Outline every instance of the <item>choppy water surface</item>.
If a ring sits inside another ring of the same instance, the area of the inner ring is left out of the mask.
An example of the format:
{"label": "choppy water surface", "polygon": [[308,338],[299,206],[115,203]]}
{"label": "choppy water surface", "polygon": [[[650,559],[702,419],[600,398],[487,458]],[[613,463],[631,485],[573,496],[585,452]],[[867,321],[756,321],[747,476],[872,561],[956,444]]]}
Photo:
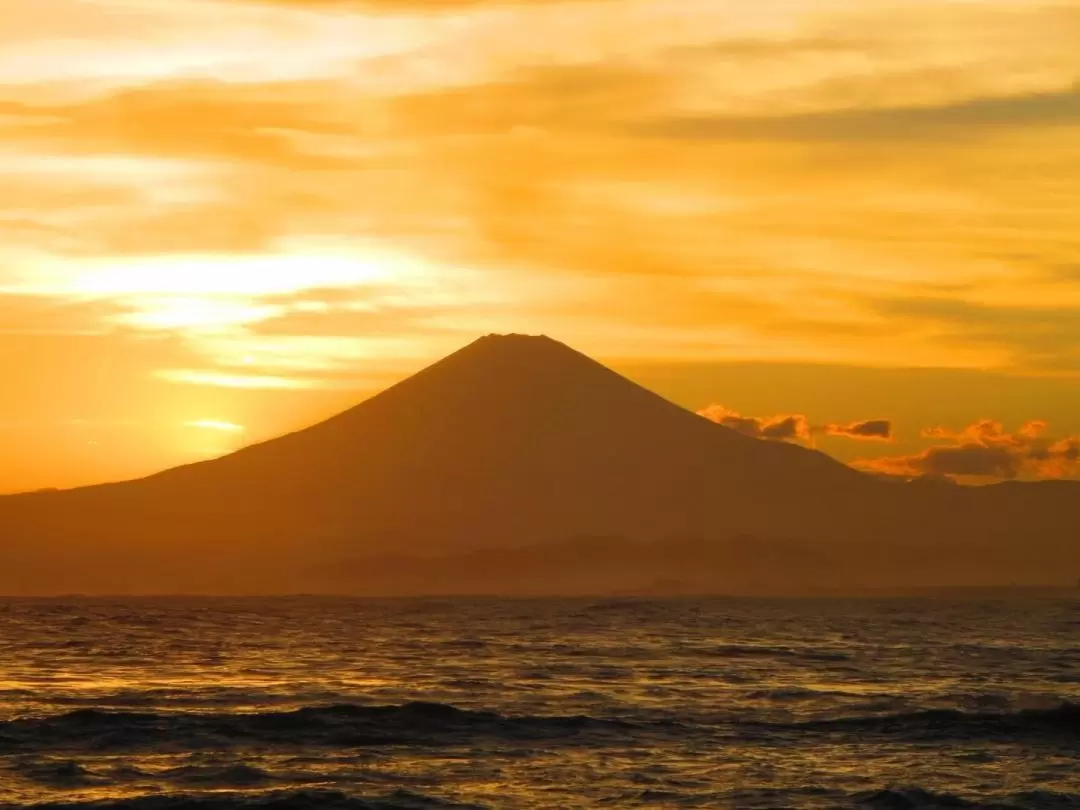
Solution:
{"label": "choppy water surface", "polygon": [[1080,709],[1068,702],[1080,696],[1080,601],[1007,602],[823,600],[223,600],[160,599],[119,601],[18,601],[0,605],[0,807],[31,805],[224,810],[231,808],[589,808],[593,807],[880,808],[994,806],[1080,808]]}

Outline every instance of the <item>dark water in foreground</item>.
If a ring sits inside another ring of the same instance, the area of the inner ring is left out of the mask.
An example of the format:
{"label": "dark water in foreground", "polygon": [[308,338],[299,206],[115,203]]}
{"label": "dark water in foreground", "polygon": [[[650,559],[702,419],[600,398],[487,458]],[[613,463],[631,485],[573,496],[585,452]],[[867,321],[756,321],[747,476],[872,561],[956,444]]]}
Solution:
{"label": "dark water in foreground", "polygon": [[0,807],[27,806],[228,810],[232,808],[546,808],[639,807],[778,808],[1080,807],[1080,710],[1065,701],[1080,698],[1080,602],[641,600],[176,600],[17,602],[0,605]]}

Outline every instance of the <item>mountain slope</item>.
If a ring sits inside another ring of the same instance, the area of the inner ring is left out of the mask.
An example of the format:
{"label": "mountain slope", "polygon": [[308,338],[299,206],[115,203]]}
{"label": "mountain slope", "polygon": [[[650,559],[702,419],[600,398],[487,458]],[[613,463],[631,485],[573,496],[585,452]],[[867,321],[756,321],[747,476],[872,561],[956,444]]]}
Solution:
{"label": "mountain slope", "polygon": [[905,536],[939,537],[1057,531],[1076,489],[911,487],[880,482],[811,449],[755,440],[691,414],[548,337],[487,336],[336,418],[217,460],[171,470],[137,481],[76,490],[0,498],[0,528],[7,571],[21,571],[21,581],[63,590],[197,589],[291,587],[304,581],[298,572],[363,553],[441,553],[560,540],[581,535],[621,536],[647,540],[675,536],[722,537],[749,534],[827,541],[901,542]]}

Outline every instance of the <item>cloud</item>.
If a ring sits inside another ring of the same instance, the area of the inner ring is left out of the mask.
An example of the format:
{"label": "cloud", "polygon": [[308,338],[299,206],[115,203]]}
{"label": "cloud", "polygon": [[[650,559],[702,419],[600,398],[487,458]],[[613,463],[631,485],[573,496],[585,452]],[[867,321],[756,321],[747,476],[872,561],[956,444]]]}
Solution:
{"label": "cloud", "polygon": [[1022,467],[1020,459],[1007,448],[970,444],[934,447],[916,455],[885,458],[856,462],[856,466],[862,469],[904,476],[919,476],[924,475],[997,478],[1012,479],[1018,476]]}
{"label": "cloud", "polygon": [[[0,172],[15,179],[0,190],[0,237],[95,264],[105,259],[162,265],[162,255],[221,265],[215,254],[270,256],[291,239],[311,236],[380,241],[444,269],[431,295],[410,291],[372,312],[297,310],[245,295],[204,306],[153,296],[120,301],[136,315],[124,323],[192,332],[194,320],[262,335],[366,333],[400,316],[419,331],[434,331],[447,318],[482,332],[493,318],[558,321],[563,334],[619,334],[630,352],[650,330],[655,351],[890,365],[1000,366],[1034,357],[1023,345],[1034,328],[995,328],[975,312],[957,312],[956,339],[941,353],[941,314],[924,317],[874,306],[870,296],[924,296],[926,286],[958,296],[987,268],[971,254],[1025,250],[1061,264],[1076,228],[1073,200],[1039,177],[1072,178],[1077,151],[1059,125],[1072,119],[1072,22],[1042,9],[955,8],[930,27],[918,23],[940,3],[913,2],[911,14],[866,12],[855,2],[783,3],[769,11],[721,1],[733,13],[687,14],[698,2],[568,3],[451,2],[274,0],[175,4],[191,25],[221,11],[237,47],[316,60],[318,69],[278,74],[272,67],[295,61],[265,58],[266,72],[239,70],[221,39],[182,36],[185,52],[205,52],[213,67],[193,72],[152,61],[122,90],[72,76],[68,92],[22,92],[8,104],[0,87]],[[715,121],[746,130],[728,143],[685,136],[640,137],[638,122]],[[457,9],[506,8],[461,21],[308,14],[303,9]],[[1066,319],[1078,310],[1065,304],[1039,355],[1044,365],[1080,368]],[[971,149],[886,140],[894,119],[900,128],[972,133]],[[476,309],[459,307],[462,281],[474,289],[530,289]],[[1036,143],[986,144],[979,133],[1014,138],[1013,116]],[[63,48],[42,41],[36,63],[63,61]],[[949,81],[916,81],[945,64]],[[780,144],[758,136],[770,130],[794,133]],[[1010,282],[1015,289],[1032,289],[1030,270]],[[200,285],[242,271],[203,272]],[[925,37],[925,31],[970,32],[970,37]],[[386,39],[397,43],[374,54],[364,44]],[[982,327],[1002,334],[1001,341],[976,338]],[[351,35],[368,22],[377,25],[370,36]],[[296,48],[269,47],[295,36]],[[1019,74],[1009,60],[1031,62]]]}
{"label": "cloud", "polygon": [[[282,167],[319,169],[340,168],[341,162],[305,149],[291,134],[344,135],[356,130],[342,118],[341,111],[325,103],[325,95],[335,83],[315,80],[238,85],[212,80],[159,81],[76,102],[35,104],[25,102],[6,106],[12,121],[4,129],[8,138],[41,143],[65,144],[75,147],[75,156],[152,155],[159,161],[179,157],[267,163]],[[52,159],[59,164],[65,159],[58,156]]]}
{"label": "cloud", "polygon": [[53,335],[102,335],[110,330],[109,320],[116,318],[123,310],[110,301],[72,301],[59,299],[49,296],[25,295],[6,292],[0,277],[0,335],[10,336]]}
{"label": "cloud", "polygon": [[[944,478],[995,480],[1025,478],[1061,478],[1080,477],[1080,436],[1053,438],[1046,436],[1051,426],[1044,420],[1029,420],[1010,432],[998,421],[983,418],[958,430],[942,426],[927,428],[921,432],[922,438],[942,442],[917,453],[856,460],[851,465],[866,472],[905,478],[928,476]],[[749,437],[768,440],[811,443],[815,436],[822,435],[866,441],[893,442],[896,437],[892,420],[879,418],[852,422],[815,425],[803,414],[781,414],[770,416],[747,416],[717,403],[697,411],[699,415]]]}
{"label": "cloud", "polygon": [[1080,124],[1080,89],[1073,88],[1068,90],[1001,97],[972,98],[942,104],[896,107],[846,108],[801,114],[750,116],[679,117],[642,123],[633,128],[642,134],[670,138],[718,140],[762,139],[792,141],[911,141],[955,137],[970,138],[972,134],[987,135],[1000,129],[1021,129],[1034,126],[1072,127]]}
{"label": "cloud", "polygon": [[307,10],[375,12],[443,13],[482,8],[508,8],[530,6],[555,5],[579,2],[590,2],[590,0],[229,0],[230,2],[254,6],[277,7]]}
{"label": "cloud", "polygon": [[952,440],[960,444],[975,444],[987,447],[1010,447],[1019,448],[1032,446],[1049,427],[1045,420],[1031,420],[1025,423],[1014,433],[1008,433],[1001,422],[989,419],[981,419],[958,431],[954,431],[946,427],[938,426],[925,429],[921,434],[924,438]]}
{"label": "cloud", "polygon": [[194,385],[244,389],[281,390],[300,389],[317,387],[317,381],[281,376],[242,374],[232,374],[194,369],[164,369],[154,373],[156,377],[166,381]]}
{"label": "cloud", "polygon": [[797,414],[785,414],[768,417],[754,417],[744,416],[721,405],[713,404],[697,412],[702,416],[725,427],[754,438],[784,441],[796,441],[808,439],[811,433],[810,425],[806,416]]}
{"label": "cloud", "polygon": [[1063,478],[1080,476],[1080,435],[1058,440],[1043,438],[1049,426],[1044,420],[1031,420],[1013,432],[1008,432],[1000,422],[984,418],[957,431],[942,427],[935,427],[922,431],[923,438],[948,441],[948,444],[936,445],[916,454],[856,461],[853,466],[869,471],[908,477],[925,475],[992,479],[1039,478]]}
{"label": "cloud", "polygon": [[916,324],[938,329],[943,341],[953,344],[980,344],[999,347],[1011,351],[1016,365],[1029,368],[1072,370],[1080,369],[1080,318],[1078,314],[1077,289],[1068,286],[1058,290],[1059,304],[1043,306],[992,304],[969,301],[956,298],[928,297],[911,298],[904,296],[874,300],[871,305],[886,316],[907,319]]}
{"label": "cloud", "polygon": [[[466,271],[459,267],[457,283],[443,282],[443,270],[373,245],[362,251],[308,243],[270,255],[199,255],[46,262],[28,260],[0,275],[0,335],[98,334],[139,339],[149,336],[177,338],[189,351],[191,360],[207,363],[208,368],[169,366],[156,376],[174,382],[237,388],[319,387],[323,374],[327,385],[336,387],[343,369],[372,368],[383,362],[437,356],[439,348],[465,341],[476,332],[459,321],[481,314],[498,295],[493,285],[465,285]],[[299,379],[298,370],[313,379]]]}
{"label": "cloud", "polygon": [[845,437],[858,440],[892,441],[894,435],[892,422],[887,419],[872,419],[846,424],[830,424],[824,427],[824,431],[827,435]]}
{"label": "cloud", "polygon": [[1054,443],[1044,453],[1040,453],[1034,456],[1041,476],[1049,478],[1065,478],[1080,475],[1080,436],[1074,436]]}
{"label": "cloud", "polygon": [[698,411],[699,415],[751,437],[777,440],[807,442],[818,434],[861,440],[892,441],[894,436],[892,421],[887,419],[872,419],[843,424],[834,423],[822,426],[813,425],[807,416],[802,414],[780,414],[766,417],[746,416],[718,404],[713,404]]}

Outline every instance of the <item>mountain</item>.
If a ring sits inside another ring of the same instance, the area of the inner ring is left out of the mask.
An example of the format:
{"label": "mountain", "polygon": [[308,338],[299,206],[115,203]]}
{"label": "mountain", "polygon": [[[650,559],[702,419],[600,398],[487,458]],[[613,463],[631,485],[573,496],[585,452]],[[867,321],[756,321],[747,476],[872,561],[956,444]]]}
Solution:
{"label": "mountain", "polygon": [[[0,498],[0,592],[76,592],[350,590],[345,572],[359,559],[389,554],[426,558],[557,542],[580,537],[612,537],[647,542],[683,537],[717,542],[750,535],[834,550],[832,569],[848,571],[844,559],[863,560],[850,576],[884,576],[915,548],[927,559],[903,562],[917,574],[939,554],[969,556],[980,571],[991,558],[1012,573],[1037,548],[1055,572],[1074,564],[1080,484],[1011,484],[979,488],[882,482],[805,447],[748,438],[678,407],[546,336],[486,336],[371,399],[319,425],[212,460],[129,482]],[[785,562],[781,554],[775,565],[799,565],[799,554]]]}

